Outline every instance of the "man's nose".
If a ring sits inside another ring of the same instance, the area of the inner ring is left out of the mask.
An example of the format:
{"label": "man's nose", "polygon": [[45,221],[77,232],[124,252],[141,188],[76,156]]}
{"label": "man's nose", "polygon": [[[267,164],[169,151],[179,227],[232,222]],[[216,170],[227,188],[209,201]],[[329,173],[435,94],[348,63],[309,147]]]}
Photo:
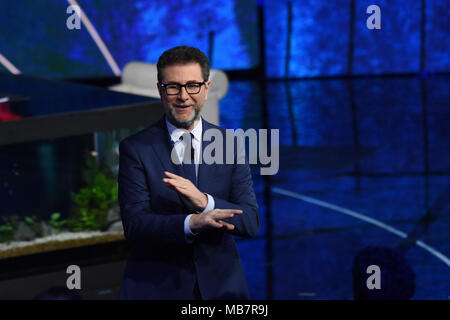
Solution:
{"label": "man's nose", "polygon": [[188,99],[189,99],[189,93],[188,95],[186,87],[181,87],[180,90],[180,94],[179,92],[178,98],[184,101]]}

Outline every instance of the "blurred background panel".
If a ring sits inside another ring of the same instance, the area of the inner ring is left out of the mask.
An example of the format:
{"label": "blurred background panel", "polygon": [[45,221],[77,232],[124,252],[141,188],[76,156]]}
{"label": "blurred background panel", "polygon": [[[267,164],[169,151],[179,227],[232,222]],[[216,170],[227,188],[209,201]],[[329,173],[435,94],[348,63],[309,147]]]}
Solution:
{"label": "blurred background panel", "polygon": [[450,27],[450,20],[447,13],[449,12],[448,2],[441,0],[429,0],[424,2],[425,6],[425,46],[426,57],[425,64],[426,70],[434,72],[448,72],[450,68],[450,57],[448,53],[450,45],[450,39],[448,36],[448,31]]}
{"label": "blurred background panel", "polygon": [[[220,69],[248,69],[258,64],[258,38],[256,1],[198,1],[194,0],[172,1],[159,0],[151,1],[138,0],[128,1],[113,0],[107,1],[79,0],[78,3],[106,45],[121,70],[128,61],[136,60],[156,63],[160,53],[170,47],[183,44],[196,46],[210,56],[212,67]],[[58,78],[66,77],[75,78],[110,75],[112,72],[84,25],[79,29],[69,30],[66,26],[66,20],[71,15],[65,12],[69,4],[67,1],[53,0],[36,1],[30,0],[19,1],[8,0],[0,2],[0,38],[2,42],[0,52],[24,73],[34,75]]]}
{"label": "blurred background panel", "polygon": [[[260,64],[261,50],[265,51],[267,77],[272,78],[290,78],[324,76],[335,76],[348,74],[365,75],[412,73],[421,71],[444,72],[450,69],[450,60],[448,56],[449,38],[445,35],[450,26],[446,14],[449,4],[444,0],[412,0],[407,5],[401,0],[381,0],[377,3],[382,9],[382,32],[370,30],[365,27],[368,16],[365,9],[373,3],[367,0],[312,1],[308,0],[259,1],[264,15],[263,30],[259,30],[261,18],[257,1],[234,0],[225,2],[217,0],[202,2],[194,0],[171,1],[159,0],[152,1],[134,0],[125,2],[118,0],[103,1],[79,0],[79,4],[105,44],[120,69],[131,60],[147,61],[155,63],[161,52],[172,46],[182,44],[196,46],[208,54],[213,68],[228,70],[252,69]],[[0,52],[24,73],[41,76],[77,78],[112,74],[111,70],[85,26],[70,31],[66,26],[66,20],[71,15],[65,12],[70,2],[57,0],[23,1],[4,0],[0,4],[0,36],[2,43]],[[265,48],[261,48],[259,41],[262,31],[265,38]]]}
{"label": "blurred background panel", "polygon": [[369,29],[360,27],[366,24],[367,15],[355,14],[354,39],[354,51],[353,74],[379,74],[402,73],[412,73],[420,71],[421,48],[422,0],[413,0],[406,3],[399,0],[384,0],[375,2],[368,0],[355,0],[355,13],[366,12],[366,8],[373,4],[377,4],[382,10],[381,24],[383,32],[373,32]]}
{"label": "blurred background panel", "polygon": [[[349,13],[350,7],[350,1],[343,0],[335,1],[310,1],[306,0],[294,1],[283,1],[267,0],[265,4],[265,27],[267,76],[277,78],[322,76],[341,75],[347,72],[350,19]],[[317,34],[322,35],[317,38]]]}

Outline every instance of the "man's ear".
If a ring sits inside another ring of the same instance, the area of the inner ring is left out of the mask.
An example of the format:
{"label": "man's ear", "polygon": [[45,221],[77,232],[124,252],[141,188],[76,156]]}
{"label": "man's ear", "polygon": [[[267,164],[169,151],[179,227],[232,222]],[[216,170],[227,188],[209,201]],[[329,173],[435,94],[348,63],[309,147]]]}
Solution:
{"label": "man's ear", "polygon": [[211,82],[208,80],[207,82],[206,80],[205,87],[205,99],[206,101],[208,97],[208,93],[210,86]]}

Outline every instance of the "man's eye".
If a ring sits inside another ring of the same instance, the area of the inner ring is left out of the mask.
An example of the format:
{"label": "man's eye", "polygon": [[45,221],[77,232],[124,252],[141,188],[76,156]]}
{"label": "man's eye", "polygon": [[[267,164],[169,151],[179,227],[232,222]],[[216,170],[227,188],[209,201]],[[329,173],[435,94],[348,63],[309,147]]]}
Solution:
{"label": "man's eye", "polygon": [[166,86],[168,90],[169,89],[178,89],[178,85],[174,84],[171,84]]}
{"label": "man's eye", "polygon": [[199,84],[188,84],[187,87],[190,88],[198,88],[199,86]]}

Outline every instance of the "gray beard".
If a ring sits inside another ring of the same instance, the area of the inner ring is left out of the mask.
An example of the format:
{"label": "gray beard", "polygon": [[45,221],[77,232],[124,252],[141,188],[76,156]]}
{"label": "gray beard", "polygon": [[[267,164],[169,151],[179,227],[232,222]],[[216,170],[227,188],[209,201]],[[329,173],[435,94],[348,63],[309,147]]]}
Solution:
{"label": "gray beard", "polygon": [[194,116],[191,120],[185,121],[183,122],[176,119],[174,114],[171,112],[173,112],[170,108],[167,112],[166,110],[166,115],[168,118],[169,122],[171,122],[175,127],[184,129],[188,130],[200,116],[200,110],[196,109],[194,109]]}

